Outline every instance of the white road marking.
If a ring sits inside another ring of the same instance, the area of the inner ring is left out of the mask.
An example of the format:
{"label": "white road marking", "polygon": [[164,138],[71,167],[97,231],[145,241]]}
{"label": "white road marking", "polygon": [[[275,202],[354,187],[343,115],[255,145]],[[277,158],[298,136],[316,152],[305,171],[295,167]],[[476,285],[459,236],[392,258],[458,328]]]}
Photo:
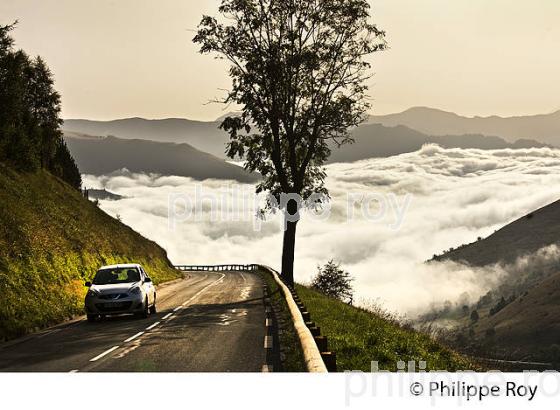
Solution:
{"label": "white road marking", "polygon": [[241,277],[242,277],[244,282],[246,282],[246,279],[242,272],[240,272]]}
{"label": "white road marking", "polygon": [[169,313],[163,317],[162,320],[165,320],[169,318],[173,315],[173,313]]}
{"label": "white road marking", "polygon": [[208,285],[202,289],[189,299],[188,300],[184,302],[182,306],[184,306],[188,304],[209,288],[215,285],[223,280],[225,276],[225,274],[221,274],[221,277],[217,280]]}
{"label": "white road marking", "polygon": [[266,317],[265,325],[266,327],[270,327],[272,326],[272,322],[271,319],[267,318]]}
{"label": "white road marking", "polygon": [[262,370],[262,372],[267,372],[265,373],[272,372],[273,372],[273,366],[271,365],[263,365]]}
{"label": "white road marking", "polygon": [[75,369],[73,370],[72,370],[68,373],[76,373],[80,371],[76,369]]}
{"label": "white road marking", "polygon": [[182,306],[180,306],[176,307],[173,311],[173,312],[177,312],[178,310],[182,309]]}
{"label": "white road marking", "polygon": [[160,324],[160,322],[158,321],[146,328],[146,330],[151,330],[156,327],[156,326]]}
{"label": "white road marking", "polygon": [[272,349],[273,345],[273,341],[272,337],[267,335],[264,340],[264,345],[265,349]]}
{"label": "white road marking", "polygon": [[138,333],[125,340],[124,343],[127,343],[131,341],[144,334],[143,330],[142,332],[138,332]]}
{"label": "white road marking", "polygon": [[115,350],[119,348],[119,346],[115,346],[109,349],[97,356],[92,359],[90,359],[90,362],[92,362],[96,361],[109,354]]}

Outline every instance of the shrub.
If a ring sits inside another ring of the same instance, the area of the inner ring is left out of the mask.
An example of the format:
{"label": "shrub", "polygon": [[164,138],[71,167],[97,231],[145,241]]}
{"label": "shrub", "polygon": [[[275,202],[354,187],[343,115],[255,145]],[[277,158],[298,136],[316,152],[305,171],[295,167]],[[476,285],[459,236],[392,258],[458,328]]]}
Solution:
{"label": "shrub", "polygon": [[353,300],[353,289],[351,283],[353,279],[348,272],[344,271],[340,266],[340,265],[331,260],[322,268],[318,265],[318,273],[311,283],[312,288],[326,295],[351,304]]}
{"label": "shrub", "polygon": [[477,310],[473,310],[470,317],[472,322],[477,322],[479,319],[479,315]]}

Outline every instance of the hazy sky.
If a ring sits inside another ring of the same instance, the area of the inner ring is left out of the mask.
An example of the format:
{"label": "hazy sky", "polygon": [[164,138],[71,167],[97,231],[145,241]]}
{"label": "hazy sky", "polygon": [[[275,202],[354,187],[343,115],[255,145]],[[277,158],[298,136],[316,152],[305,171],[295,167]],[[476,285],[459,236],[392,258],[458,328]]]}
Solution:
{"label": "hazy sky", "polygon": [[[57,86],[63,96],[63,115],[67,118],[109,119],[136,116],[151,118],[178,117],[206,120],[214,119],[225,112],[222,106],[206,103],[229,85],[224,63],[199,55],[191,40],[202,13],[215,14],[218,0],[0,0],[0,25],[19,19],[20,23],[15,35],[18,45],[33,54],[42,55],[55,73]],[[560,39],[560,0],[372,0],[374,21],[387,32],[391,49],[374,58],[375,77],[371,80],[371,94],[374,99],[374,113],[381,114],[399,111],[418,105],[431,106],[467,115],[514,115],[551,112],[560,108],[560,54],[557,49]]]}

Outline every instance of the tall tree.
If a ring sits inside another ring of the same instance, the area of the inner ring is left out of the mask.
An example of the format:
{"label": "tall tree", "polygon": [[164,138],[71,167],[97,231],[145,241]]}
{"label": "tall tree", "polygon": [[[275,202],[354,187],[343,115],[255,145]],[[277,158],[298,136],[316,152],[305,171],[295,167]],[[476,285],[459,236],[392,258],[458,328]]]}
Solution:
{"label": "tall tree", "polygon": [[282,262],[282,275],[287,282],[293,284],[293,270],[296,230],[301,208],[309,200],[316,204],[325,200],[328,193],[324,183],[324,165],[333,148],[352,142],[348,130],[364,121],[370,106],[366,97],[370,66],[365,57],[385,48],[384,33],[370,22],[370,6],[366,0],[222,0],[219,10],[220,19],[204,15],[193,41],[199,44],[202,53],[216,53],[218,57],[229,61],[232,86],[223,102],[239,104],[242,108],[242,116],[226,118],[220,126],[231,135],[227,153],[232,158],[243,157],[246,170],[260,172],[263,178],[257,188],[257,192],[268,192],[274,200],[268,202],[270,207],[278,206],[284,211],[285,221]]}
{"label": "tall tree", "polygon": [[49,68],[41,57],[37,57],[31,63],[28,75],[28,90],[26,94],[26,106],[29,107],[31,117],[34,121],[36,127],[41,149],[40,154],[40,159],[41,167],[51,170],[53,166],[52,162],[55,156],[58,145],[62,138],[62,134],[60,130],[62,123],[60,116],[61,106],[60,95],[54,88],[54,82],[52,74]]}
{"label": "tall tree", "polygon": [[31,171],[41,168],[48,170],[78,189],[81,187],[81,177],[79,171],[64,142],[60,126],[62,122],[60,117],[61,105],[60,96],[55,89],[52,73],[42,58],[31,59],[23,50],[13,50],[14,40],[9,36],[16,23],[0,27],[0,161],[4,161],[23,171]]}

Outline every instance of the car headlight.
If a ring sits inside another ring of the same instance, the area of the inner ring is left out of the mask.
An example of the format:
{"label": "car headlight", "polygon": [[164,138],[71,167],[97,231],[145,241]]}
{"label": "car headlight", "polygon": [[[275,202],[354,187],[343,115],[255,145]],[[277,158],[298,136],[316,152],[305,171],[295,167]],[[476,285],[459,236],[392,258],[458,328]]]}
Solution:
{"label": "car headlight", "polygon": [[95,297],[99,295],[99,293],[97,291],[89,289],[87,293],[87,297]]}
{"label": "car headlight", "polygon": [[134,295],[138,295],[141,294],[141,290],[140,287],[136,286],[129,290],[130,294]]}

